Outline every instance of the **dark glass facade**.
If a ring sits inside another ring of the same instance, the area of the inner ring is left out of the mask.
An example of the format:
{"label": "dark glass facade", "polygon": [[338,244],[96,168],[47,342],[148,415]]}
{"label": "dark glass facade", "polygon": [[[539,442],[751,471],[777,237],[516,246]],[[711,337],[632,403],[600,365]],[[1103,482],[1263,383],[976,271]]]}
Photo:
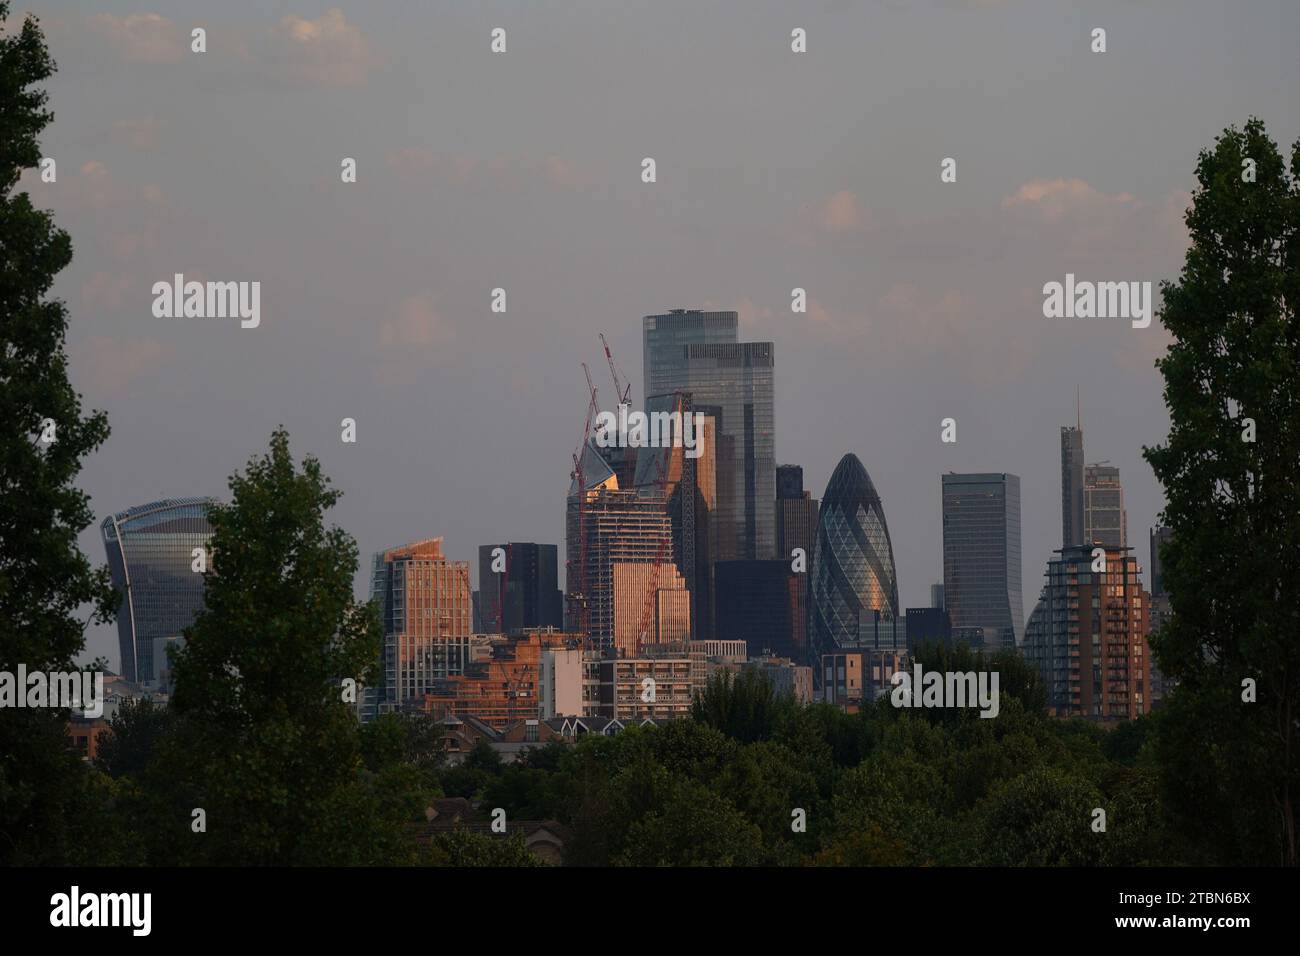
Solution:
{"label": "dark glass facade", "polygon": [[851,453],[840,459],[822,500],[810,572],[808,643],[810,661],[820,677],[820,656],[857,643],[861,632],[880,616],[896,619],[900,614],[894,557],[881,500],[861,462]]}
{"label": "dark glass facade", "polygon": [[983,646],[990,649],[1015,647],[1024,637],[1023,598],[1021,588],[1021,541],[1019,477],[1008,473],[951,474],[942,475],[944,597],[953,630],[983,627]]}
{"label": "dark glass facade", "polygon": [[131,681],[149,685],[156,683],[166,662],[155,662],[155,640],[179,637],[203,604],[204,576],[193,570],[194,548],[208,549],[212,530],[206,515],[214,501],[205,497],[160,500],[115,514],[102,521],[101,529],[113,583],[122,596],[117,618],[122,676]]}
{"label": "dark glass facade", "polygon": [[766,561],[726,561],[715,564],[715,578],[717,609],[717,637],[722,640],[745,640],[749,658],[774,656],[797,659],[795,619],[797,598],[796,577],[787,561],[770,560]]}
{"label": "dark glass facade", "polygon": [[1081,427],[1060,427],[1061,447],[1062,539],[1062,546],[1067,548],[1082,545],[1085,539],[1084,510],[1084,453]]}
{"label": "dark glass facade", "polygon": [[[558,587],[558,549],[556,545],[529,543],[510,543],[497,545],[484,545],[479,547],[480,623],[486,633],[519,634],[526,628],[552,627],[563,629],[563,597]],[[503,549],[503,571],[493,571],[493,551],[498,548]]]}

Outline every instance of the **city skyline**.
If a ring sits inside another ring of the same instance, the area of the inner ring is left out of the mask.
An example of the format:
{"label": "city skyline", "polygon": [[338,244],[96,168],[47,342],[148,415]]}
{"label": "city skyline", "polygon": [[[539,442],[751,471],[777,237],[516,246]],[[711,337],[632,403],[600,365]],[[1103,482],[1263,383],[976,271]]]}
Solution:
{"label": "city skyline", "polygon": [[[679,307],[738,311],[741,340],[775,344],[775,461],[802,465],[808,488],[822,489],[843,453],[859,454],[888,506],[903,606],[923,606],[941,570],[941,517],[933,505],[934,474],[1007,470],[1022,476],[1023,581],[1035,581],[1060,540],[1058,427],[1074,421],[1077,384],[1092,447],[1122,471],[1131,536],[1156,524],[1161,494],[1140,450],[1168,432],[1154,361],[1167,340],[1159,324],[1043,319],[1040,286],[1062,276],[1155,280],[1178,274],[1196,152],[1224,127],[1256,112],[1288,136],[1300,123],[1284,67],[1295,6],[1265,3],[1227,30],[1221,4],[1102,4],[1113,47],[1102,58],[1087,51],[1087,28],[1064,4],[828,5],[798,13],[811,41],[808,62],[836,62],[836,70],[809,70],[789,53],[790,10],[756,2],[743,18],[673,3],[637,8],[634,31],[597,9],[557,25],[545,9],[511,11],[511,53],[492,60],[472,10],[396,11],[349,5],[275,12],[232,2],[218,16],[182,0],[161,13],[156,37],[140,36],[128,5],[68,5],[42,19],[63,69],[49,83],[56,116],[41,145],[60,164],[57,184],[28,172],[19,183],[71,233],[75,258],[53,289],[70,304],[72,376],[88,408],[106,408],[114,433],[81,476],[97,515],[176,494],[224,496],[226,481],[281,422],[346,493],[331,519],[356,535],[363,554],[407,538],[409,509],[422,507],[420,534],[443,535],[448,553],[469,560],[487,540],[563,541],[562,503],[586,397],[579,361],[602,374],[601,331],[621,368],[638,380],[639,317]],[[261,325],[153,317],[151,284],[175,276],[262,282]],[[655,46],[733,64],[719,77],[655,67]],[[184,38],[200,20],[210,28],[210,51],[191,70]],[[91,628],[86,656],[117,655],[114,627]],[[443,95],[452,76],[474,78],[468,96]],[[357,183],[339,183],[340,159],[357,158]],[[357,420],[357,445],[339,442],[340,420]],[[943,418],[957,418],[957,444],[938,441]],[[644,156],[658,160],[658,182],[639,181]],[[957,182],[939,181],[940,160],[957,158]],[[808,291],[808,313],[789,311],[794,287]],[[509,292],[507,313],[490,311],[496,287]],[[609,376],[595,375],[603,403],[613,406]],[[88,532],[80,546],[94,555],[103,547]],[[974,56],[984,82],[966,80]],[[694,39],[680,47],[683,16]]]}
{"label": "city skyline", "polygon": [[[1293,730],[1300,703],[1295,516],[1300,513],[1300,257],[1300,101],[1294,97],[1298,0],[826,0],[698,5],[687,0],[390,5],[340,0],[179,0],[152,10],[133,0],[60,0],[47,15],[0,0],[0,396],[18,427],[0,439],[0,858],[20,876],[19,922],[173,935],[198,925],[207,867],[332,872],[400,901],[403,869],[497,872],[527,867],[877,870],[921,886],[948,869],[1025,873],[1023,901],[1050,927],[1048,873],[1081,883],[1079,927],[1243,928],[1271,922],[1262,868],[1300,866]],[[1195,872],[1213,876],[1210,891],[1168,889]]]}

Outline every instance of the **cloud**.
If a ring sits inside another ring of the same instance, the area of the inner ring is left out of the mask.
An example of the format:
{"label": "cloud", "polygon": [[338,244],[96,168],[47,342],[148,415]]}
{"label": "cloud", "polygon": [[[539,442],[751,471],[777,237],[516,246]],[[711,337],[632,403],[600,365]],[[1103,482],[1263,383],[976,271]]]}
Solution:
{"label": "cloud", "polygon": [[92,32],[108,41],[124,59],[133,62],[162,63],[176,62],[184,56],[187,48],[187,37],[174,22],[156,13],[134,13],[121,18],[107,13],[89,18],[89,27]]}
{"label": "cloud", "polygon": [[426,148],[418,147],[409,147],[390,152],[385,157],[386,164],[397,173],[410,176],[428,172],[434,169],[436,165],[436,160],[432,151]]}
{"label": "cloud", "polygon": [[314,20],[290,14],[282,18],[279,24],[270,31],[271,57],[282,67],[285,77],[296,85],[327,88],[364,87],[371,71],[381,66],[382,62],[369,40],[356,25],[349,23],[340,9],[332,8]]}
{"label": "cloud", "polygon": [[494,188],[523,188],[532,184],[540,184],[560,189],[584,189],[596,182],[591,172],[571,160],[555,155],[542,158],[530,154],[499,155],[489,159],[465,154],[441,155],[426,147],[412,146],[391,151],[385,155],[385,164],[400,176],[411,179],[441,178],[461,187],[475,181],[488,184]]}
{"label": "cloud", "polygon": [[132,149],[143,152],[155,150],[158,145],[158,134],[162,124],[157,120],[151,118],[134,120],[121,120],[114,122],[110,130],[110,138],[115,144],[127,146]]}
{"label": "cloud", "polygon": [[454,329],[443,319],[434,306],[432,298],[427,292],[404,299],[399,305],[397,318],[381,323],[379,331],[379,347],[385,350],[405,351],[410,348],[424,348],[444,343],[454,338]]}
{"label": "cloud", "polygon": [[558,156],[549,156],[545,162],[545,173],[547,181],[554,186],[567,189],[578,189],[592,185],[592,177],[587,171],[580,169],[571,161]]}
{"label": "cloud", "polygon": [[82,284],[81,293],[83,304],[90,310],[116,311],[121,308],[135,282],[134,277],[127,274],[98,271]]}
{"label": "cloud", "polygon": [[832,233],[841,233],[857,231],[864,226],[864,220],[856,194],[845,189],[834,194],[821,205],[818,218],[819,224],[823,230]]}
{"label": "cloud", "polygon": [[1034,179],[1019,187],[1014,194],[1003,199],[1002,208],[1031,214],[1050,224],[1073,218],[1092,217],[1118,211],[1122,212],[1135,207],[1136,199],[1130,193],[1106,194],[1096,189],[1081,179]]}
{"label": "cloud", "polygon": [[84,366],[87,380],[104,391],[119,391],[158,368],[175,354],[174,347],[151,338],[121,341],[99,336],[92,336],[85,340],[78,352],[79,362]]}

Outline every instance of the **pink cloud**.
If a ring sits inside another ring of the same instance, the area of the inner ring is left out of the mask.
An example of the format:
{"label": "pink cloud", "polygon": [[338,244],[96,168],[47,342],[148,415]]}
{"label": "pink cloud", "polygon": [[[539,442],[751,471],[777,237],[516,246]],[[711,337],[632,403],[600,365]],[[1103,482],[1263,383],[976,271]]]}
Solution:
{"label": "pink cloud", "polygon": [[174,347],[150,338],[120,341],[100,336],[93,336],[85,340],[78,354],[81,362],[85,367],[88,380],[97,387],[108,392],[121,390],[140,378],[155,370],[176,354]]}
{"label": "pink cloud", "polygon": [[184,56],[187,49],[187,37],[174,22],[156,13],[134,13],[121,18],[107,13],[89,18],[89,27],[92,32],[105,39],[128,61],[157,63],[176,62]]}
{"label": "pink cloud", "polygon": [[856,231],[862,228],[864,220],[856,194],[845,189],[834,194],[821,205],[819,212],[819,224],[823,230],[833,233],[840,233]]}
{"label": "pink cloud", "polygon": [[427,148],[417,147],[410,147],[389,152],[385,158],[387,166],[400,174],[411,175],[427,172],[435,168],[436,162],[433,152]]}
{"label": "pink cloud", "polygon": [[1067,218],[1133,208],[1136,201],[1130,193],[1106,194],[1096,189],[1083,180],[1058,178],[1033,180],[1022,185],[1014,194],[1003,199],[1001,208],[1028,211],[1049,223],[1055,223]]}
{"label": "pink cloud", "polygon": [[134,277],[126,274],[116,274],[98,270],[82,285],[81,293],[83,304],[90,310],[99,309],[113,311],[120,309],[135,281]]}
{"label": "pink cloud", "polygon": [[399,306],[397,318],[382,323],[379,332],[379,344],[382,349],[394,349],[400,351],[410,348],[422,348],[448,341],[454,337],[454,331],[438,313],[429,294],[423,293],[403,300]]}
{"label": "pink cloud", "polygon": [[113,141],[139,151],[151,151],[157,148],[161,123],[154,119],[141,119],[137,120],[120,120],[113,123],[110,134]]}
{"label": "pink cloud", "polygon": [[340,8],[332,8],[316,19],[307,19],[292,14],[284,16],[270,34],[276,56],[282,59],[286,75],[292,82],[311,87],[338,88],[365,86],[369,73],[382,65],[382,59],[375,51],[370,41],[356,25],[349,23]]}

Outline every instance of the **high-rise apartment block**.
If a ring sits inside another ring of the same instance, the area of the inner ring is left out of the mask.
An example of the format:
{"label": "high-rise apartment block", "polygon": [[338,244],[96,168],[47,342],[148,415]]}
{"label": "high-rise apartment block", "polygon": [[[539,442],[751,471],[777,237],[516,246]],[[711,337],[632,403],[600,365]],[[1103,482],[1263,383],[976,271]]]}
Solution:
{"label": "high-rise apartment block", "polygon": [[383,680],[378,687],[366,688],[361,707],[363,719],[398,710],[428,693],[435,681],[466,665],[471,629],[471,599],[468,562],[447,560],[442,549],[442,538],[432,538],[375,554],[372,566],[371,595],[380,607],[384,632],[382,659]]}
{"label": "high-rise apartment block", "polygon": [[1109,725],[1150,712],[1150,657],[1147,639],[1149,624],[1149,597],[1141,586],[1139,562],[1126,549],[1108,548],[1095,558],[1092,545],[1064,549],[1048,564],[1046,585],[1029,623],[1024,647],[1026,659],[1039,670],[1047,689],[1049,707],[1056,716],[1085,718]]}

